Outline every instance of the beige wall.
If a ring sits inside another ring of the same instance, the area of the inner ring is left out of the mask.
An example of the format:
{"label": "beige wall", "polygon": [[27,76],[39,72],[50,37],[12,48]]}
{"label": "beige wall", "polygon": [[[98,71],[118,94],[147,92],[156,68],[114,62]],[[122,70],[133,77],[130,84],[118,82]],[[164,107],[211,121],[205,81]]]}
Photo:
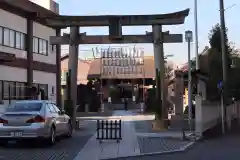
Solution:
{"label": "beige wall", "polygon": [[[6,27],[23,33],[27,33],[27,21],[26,19],[16,15],[12,14],[1,9],[0,10],[0,26]],[[2,46],[0,44],[0,51],[9,53],[14,54],[17,56],[15,57],[26,58],[26,51],[24,51],[8,47]]]}
{"label": "beige wall", "polygon": [[[27,21],[26,19],[16,15],[10,13],[0,9],[0,26],[6,27],[23,33],[27,33]],[[54,36],[56,35],[56,31],[55,30],[37,23],[35,22],[34,21],[33,28],[33,36],[44,39],[49,41],[50,36]],[[34,54],[33,57],[34,60],[51,64],[56,64],[56,50],[52,48],[52,46],[48,44],[48,56],[38,54]],[[27,58],[27,56],[26,51],[21,50],[3,46],[0,45],[0,51],[8,53],[14,54],[19,58]],[[11,21],[7,21],[6,19],[11,19]]]}
{"label": "beige wall", "polygon": [[[26,19],[0,9],[0,26],[6,27],[23,33],[27,33],[27,21]],[[16,81],[21,82],[26,82],[27,80],[27,69],[6,66],[0,65],[0,80]],[[33,71],[33,83],[49,84],[48,85],[48,89],[49,97],[53,100],[55,101],[56,99],[55,95],[52,95],[52,86],[54,89],[56,94],[56,76],[54,73],[50,73],[37,71]],[[34,22],[33,27],[33,35],[35,36],[49,41],[49,36],[53,36],[57,34],[55,30]],[[56,64],[56,53],[54,49],[53,51],[51,46],[50,44],[48,48],[48,52],[49,54],[47,56],[38,54],[33,54],[33,58],[34,60],[51,64]],[[26,51],[21,50],[8,47],[7,47],[0,45],[0,52],[4,52],[14,54],[19,58],[23,58],[26,59],[27,57]]]}
{"label": "beige wall", "polygon": [[44,39],[48,41],[48,56],[38,54],[34,54],[33,56],[33,60],[47,63],[52,64],[56,64],[56,50],[52,48],[53,47],[49,44],[50,40],[50,36],[56,36],[56,30],[53,29],[42,25],[34,22],[33,27],[33,36],[37,36],[36,37]]}

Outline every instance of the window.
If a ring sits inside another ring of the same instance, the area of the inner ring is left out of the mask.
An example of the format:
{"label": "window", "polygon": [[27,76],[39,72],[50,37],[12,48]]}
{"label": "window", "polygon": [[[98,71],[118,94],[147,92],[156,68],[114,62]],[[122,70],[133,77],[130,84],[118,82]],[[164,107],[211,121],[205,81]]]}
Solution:
{"label": "window", "polygon": [[0,93],[1,99],[7,100],[12,99],[10,100],[15,100],[26,99],[26,84],[23,82],[18,82],[4,81],[0,81]]}
{"label": "window", "polygon": [[43,52],[43,40],[41,39],[37,40],[39,41],[39,52],[37,53],[42,54]]}
{"label": "window", "polygon": [[3,89],[3,85],[2,87],[3,82],[1,80],[0,83],[0,100],[4,99],[3,98],[3,91],[2,93]]}
{"label": "window", "polygon": [[9,29],[4,28],[4,45],[5,45],[9,46],[10,45],[9,38],[9,31],[10,33]]}
{"label": "window", "polygon": [[15,82],[8,82],[9,86],[9,90],[10,94],[9,92],[10,98],[11,99],[16,99],[16,86]]}
{"label": "window", "polygon": [[25,83],[20,82],[16,82],[15,94],[16,98],[16,99],[20,100],[18,99],[25,99],[26,97],[26,91],[25,87],[26,89]]}
{"label": "window", "polygon": [[11,47],[15,47],[15,32],[13,30],[9,30],[9,46]]}
{"label": "window", "polygon": [[18,112],[33,111],[40,111],[42,107],[42,103],[38,102],[38,103],[33,102],[35,103],[23,102],[18,102],[14,104],[13,104],[8,107],[7,107],[6,111],[9,112]]}
{"label": "window", "polygon": [[42,54],[47,55],[48,45],[47,46],[47,41],[46,40],[42,40],[42,46],[43,46],[42,50]]}
{"label": "window", "polygon": [[52,94],[55,94],[55,88],[56,87],[52,86]]}
{"label": "window", "polygon": [[60,111],[58,107],[54,104],[52,104],[53,107],[56,111],[57,112],[59,113]]}
{"label": "window", "polygon": [[49,104],[47,105],[51,113],[56,113],[57,112],[53,106],[52,104]]}
{"label": "window", "polygon": [[24,50],[26,49],[25,42],[25,34],[21,33],[21,49]]}
{"label": "window", "polygon": [[62,71],[61,73],[61,77],[62,81],[66,81],[67,77],[67,75],[68,71]]}
{"label": "window", "polygon": [[39,85],[35,83],[33,83],[32,85],[34,88],[35,86],[38,92],[39,90]]}
{"label": "window", "polygon": [[33,52],[35,53],[39,53],[38,39],[39,38],[34,37],[33,40]]}
{"label": "window", "polygon": [[48,53],[48,44],[47,40],[42,39],[35,37],[33,39],[33,52],[39,54],[47,55]]}
{"label": "window", "polygon": [[19,99],[25,99],[26,98],[26,94],[27,90],[26,85],[25,83],[19,83],[19,93],[20,91]]}
{"label": "window", "polygon": [[16,92],[15,90],[16,94],[16,99],[19,99],[21,95],[21,90],[20,86],[21,88],[21,83],[17,82],[16,83]]}
{"label": "window", "polygon": [[47,55],[48,47],[47,41],[46,40],[42,40],[42,50],[41,54]]}
{"label": "window", "polygon": [[16,48],[18,49],[22,49],[21,46],[21,33],[20,32],[16,32],[16,42],[15,40],[16,44]]}
{"label": "window", "polygon": [[7,82],[3,82],[3,99],[9,99],[9,84]]}
{"label": "window", "polygon": [[0,27],[0,44],[4,43],[3,42],[3,29],[4,28]]}
{"label": "window", "polygon": [[51,45],[52,50],[51,48],[51,50],[54,52],[56,52],[57,45]]}
{"label": "window", "polygon": [[2,44],[6,46],[18,49],[24,50],[25,48],[25,34],[17,31],[15,31],[11,29],[5,28],[0,26],[0,44]]}
{"label": "window", "polygon": [[48,85],[46,84],[39,84],[39,89],[45,90],[44,91],[45,96],[49,97],[48,96]]}

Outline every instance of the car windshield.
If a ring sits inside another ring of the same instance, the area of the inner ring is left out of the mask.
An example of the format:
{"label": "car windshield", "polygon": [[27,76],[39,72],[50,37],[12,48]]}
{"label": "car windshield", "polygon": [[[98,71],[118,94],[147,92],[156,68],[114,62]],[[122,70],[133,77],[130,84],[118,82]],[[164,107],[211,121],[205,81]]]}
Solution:
{"label": "car windshield", "polygon": [[40,111],[42,106],[42,103],[38,102],[34,103],[30,102],[32,103],[27,103],[28,102],[24,103],[17,103],[13,104],[6,108],[6,112],[29,112]]}

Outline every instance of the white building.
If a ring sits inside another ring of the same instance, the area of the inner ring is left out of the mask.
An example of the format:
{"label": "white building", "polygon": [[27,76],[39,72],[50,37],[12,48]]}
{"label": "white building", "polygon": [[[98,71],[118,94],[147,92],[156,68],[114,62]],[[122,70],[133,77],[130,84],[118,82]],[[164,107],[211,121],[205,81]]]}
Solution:
{"label": "white building", "polygon": [[[58,102],[58,93],[59,91],[57,87],[60,83],[59,73],[60,73],[60,46],[51,46],[49,43],[49,36],[55,36],[60,33],[60,31],[49,27],[41,21],[36,21],[34,17],[36,15],[54,15],[58,14],[58,4],[50,0],[30,0],[19,0],[15,1],[1,0],[0,5],[0,99],[4,100],[5,105],[9,103],[9,99],[13,100],[24,99],[29,96],[26,91],[29,87],[33,86],[44,89],[45,92],[48,98]],[[44,7],[40,6],[44,3],[36,4],[36,3],[45,1]]]}

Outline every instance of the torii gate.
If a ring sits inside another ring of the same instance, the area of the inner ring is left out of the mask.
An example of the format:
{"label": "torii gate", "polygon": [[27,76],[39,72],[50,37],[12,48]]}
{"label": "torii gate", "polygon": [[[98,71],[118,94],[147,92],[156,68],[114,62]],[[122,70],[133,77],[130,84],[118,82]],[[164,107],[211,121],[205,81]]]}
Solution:
{"label": "torii gate", "polygon": [[[90,16],[73,16],[59,15],[52,17],[40,17],[40,19],[44,21],[50,26],[57,28],[63,28],[70,27],[70,34],[66,34],[60,37],[55,37],[57,36],[50,37],[50,44],[55,45],[70,45],[69,50],[69,61],[68,66],[71,71],[71,95],[72,101],[74,108],[73,118],[73,122],[75,122],[76,110],[76,98],[77,78],[78,56],[78,45],[83,44],[103,44],[136,43],[153,43],[154,49],[154,54],[156,74],[156,78],[157,96],[158,102],[162,104],[162,118],[165,119],[167,118],[166,101],[166,94],[164,90],[164,77],[165,73],[164,64],[164,56],[163,43],[183,43],[183,38],[182,34],[171,34],[168,32],[162,32],[162,25],[176,25],[183,24],[186,18],[189,14],[189,9],[173,13],[153,15],[112,15]],[[144,35],[122,35],[122,26],[142,26],[145,25],[152,25],[152,32],[148,32]],[[109,35],[86,35],[86,33],[80,33],[80,27],[93,27],[96,26],[109,26]]]}

